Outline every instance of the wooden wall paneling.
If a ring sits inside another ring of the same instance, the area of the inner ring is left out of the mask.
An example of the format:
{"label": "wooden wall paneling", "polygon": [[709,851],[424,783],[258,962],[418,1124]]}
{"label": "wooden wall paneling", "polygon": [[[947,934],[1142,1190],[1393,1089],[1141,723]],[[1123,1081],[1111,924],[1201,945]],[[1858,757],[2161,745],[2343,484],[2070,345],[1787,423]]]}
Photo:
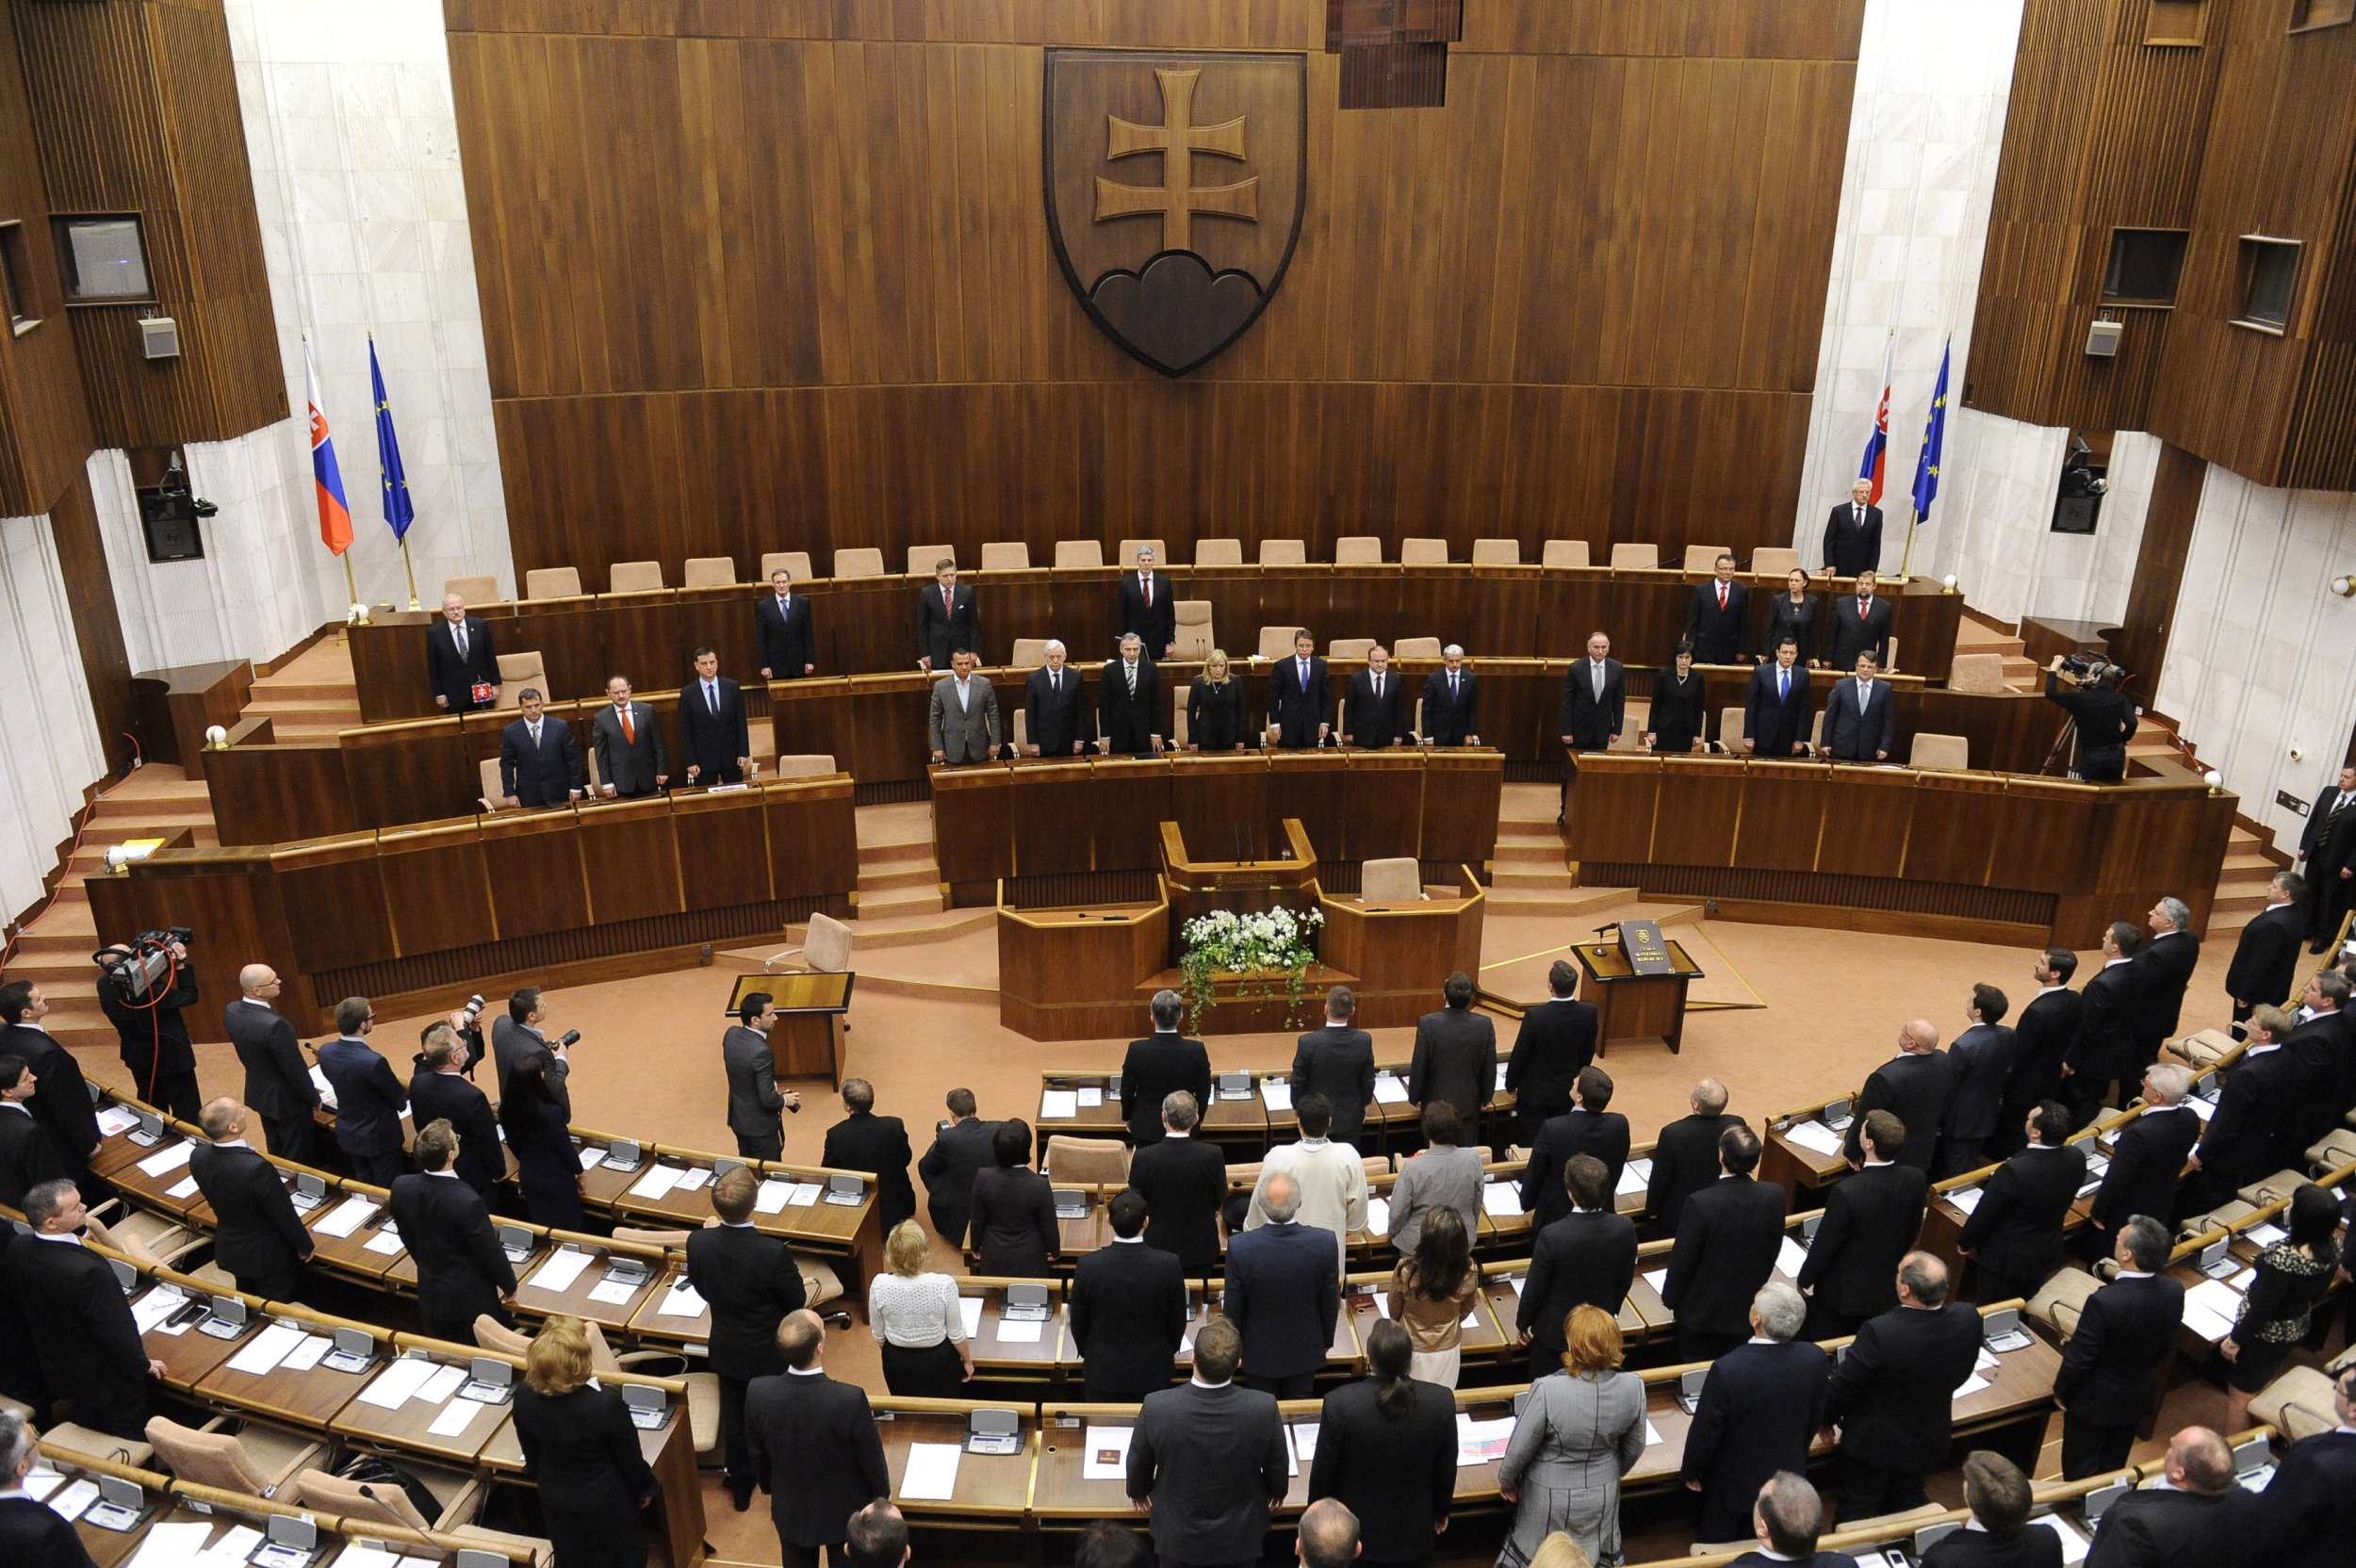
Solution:
{"label": "wooden wall paneling", "polygon": [[1577,782],[1577,808],[1567,814],[1566,848],[1573,862],[1643,862],[1651,858],[1656,825],[1664,793],[1664,760],[1650,756],[1605,757],[1581,773]]}
{"label": "wooden wall paneling", "polygon": [[[1031,570],[973,573],[977,605],[988,608],[981,621],[983,662],[988,665],[1008,664],[1017,637],[1059,637],[1067,643],[1067,657],[1074,661],[1092,652],[1103,644],[1083,642],[1066,629],[1057,610],[1074,608],[1072,601],[1088,596],[1064,596],[1057,594],[1054,572],[1036,565]],[[959,581],[966,582],[973,563],[961,563]],[[1162,649],[1148,649],[1149,656],[1159,661]]]}
{"label": "wooden wall paneling", "polygon": [[2135,690],[2147,697],[2157,690],[2172,628],[2172,621],[2207,469],[2201,458],[2172,444],[2162,444],[2127,603],[2119,630],[2108,639],[2112,657],[2135,675]]}
{"label": "wooden wall paneling", "polygon": [[22,309],[41,324],[24,333],[0,332],[0,515],[18,516],[46,514],[60,492],[84,476],[83,462],[94,445],[69,327],[31,115],[10,16],[0,11],[0,221],[21,224]]}
{"label": "wooden wall paneling", "polygon": [[380,869],[396,955],[403,956],[449,951],[502,939],[494,913],[494,899],[482,835],[475,821],[388,829],[379,832]]}
{"label": "wooden wall paneling", "polygon": [[[1042,778],[1027,768],[1023,775],[1023,795],[992,795],[1006,817],[988,825],[986,836],[1000,847],[994,853],[1003,858],[1011,850],[1006,874],[1027,877],[1088,872],[1095,865],[1091,822],[1097,811],[1092,784],[1092,763],[1085,759],[1037,765],[1047,771]],[[994,781],[1001,790],[1016,787],[1012,775]],[[944,878],[961,883],[977,879],[962,873],[952,878],[944,868]],[[1016,811],[1010,808],[1016,798],[1037,804]],[[944,830],[936,832],[937,841],[946,841]]]}
{"label": "wooden wall paneling", "polygon": [[671,806],[666,796],[604,804],[580,811],[581,858],[587,879],[592,923],[606,925],[679,912],[687,906],[683,891],[683,870],[679,845],[670,824]]}
{"label": "wooden wall paneling", "polygon": [[1427,753],[1423,776],[1423,807],[1419,854],[1428,860],[1472,864],[1477,870],[1495,858],[1503,772],[1476,755],[1434,751]]}
{"label": "wooden wall paneling", "polygon": [[1265,754],[1254,752],[1175,769],[1171,788],[1170,819],[1177,824],[1188,856],[1197,859],[1245,859],[1247,855],[1247,834],[1269,817],[1269,767]]}
{"label": "wooden wall paneling", "polygon": [[1827,806],[1824,827],[1818,838],[1814,870],[1821,874],[1853,876],[1895,877],[1904,862],[1922,796],[1911,773],[1850,768],[1839,770],[1832,781],[1838,792]]}
{"label": "wooden wall paneling", "polygon": [[1170,819],[1171,804],[1170,765],[1158,757],[1100,758],[1088,763],[1090,774],[1088,813],[1096,871],[1156,870],[1160,866],[1160,822]]}
{"label": "wooden wall paneling", "polygon": [[[435,711],[426,679],[423,641],[428,615],[393,612],[373,614],[369,627],[348,627],[341,631],[352,663],[356,694],[363,723],[369,724],[434,716]],[[509,630],[503,624],[494,629],[495,646],[517,652],[508,642]]]}
{"label": "wooden wall paneling", "polygon": [[776,896],[782,901],[839,897],[858,885],[858,850],[853,790],[847,778],[771,783],[761,790]]}
{"label": "wooden wall paneling", "polygon": [[582,853],[583,837],[576,809],[570,808],[493,817],[482,823],[482,850],[501,941],[512,941],[581,928],[592,923]]}
{"label": "wooden wall paneling", "polygon": [[[2056,893],[2070,893],[2091,887],[2115,887],[2122,884],[2103,863],[2102,804],[2108,792],[2100,786],[2072,783],[2065,779],[2018,778],[2008,781],[1997,831],[2002,835],[2002,848],[1990,863],[1990,878],[2000,884]],[[2145,830],[2164,833],[2173,811],[2143,801]]]}
{"label": "wooden wall paneling", "polygon": [[[1286,841],[1281,825],[1284,818],[1298,816],[1309,830],[1311,845],[1319,860],[1338,860],[1349,858],[1343,819],[1344,777],[1342,771],[1326,766],[1326,757],[1315,752],[1277,752],[1268,755],[1269,773],[1265,816],[1261,824],[1257,848],[1247,842],[1247,856],[1256,859],[1283,854]],[[1215,846],[1211,854],[1217,858],[1220,853]]]}
{"label": "wooden wall paneling", "polygon": [[[932,778],[932,805],[936,856],[942,881],[953,884],[981,884],[1014,875],[1020,868],[1026,817],[1011,810],[1013,779],[1006,767],[941,769]],[[1065,858],[1039,870],[1087,871],[1087,833],[1060,812],[1053,812],[1055,831],[1041,836],[1040,848]],[[1067,768],[1084,779],[1086,763],[1055,764],[1055,773]]]}
{"label": "wooden wall paneling", "polygon": [[78,465],[49,503],[51,530],[102,751],[110,768],[127,765],[135,734],[142,745],[150,740],[138,719],[132,688],[132,673],[87,471]]}
{"label": "wooden wall paneling", "polygon": [[351,827],[384,827],[404,823],[469,816],[480,810],[481,775],[459,718],[441,718],[367,727],[339,733],[337,740],[352,817]]}
{"label": "wooden wall paneling", "polygon": [[380,824],[361,821],[354,808],[342,748],[333,743],[246,745],[205,754],[205,779],[219,843],[234,845],[265,845],[347,835]]}
{"label": "wooden wall paneling", "polygon": [[[170,859],[142,863],[132,875],[91,877],[87,885],[99,942],[120,941],[139,931],[185,924],[197,934],[189,953],[202,995],[210,998],[235,997],[239,969],[255,961],[270,963],[288,984],[282,1001],[290,1017],[302,1021],[313,1003],[308,977],[301,968],[267,850],[176,847]],[[183,1015],[192,1039],[203,1043],[226,1039],[221,1006],[198,1005]]]}
{"label": "wooden wall paneling", "polygon": [[1819,842],[1827,828],[1827,810],[1831,801],[1831,768],[1826,764],[1803,761],[1751,760],[1747,765],[1743,808],[1735,834],[1735,864],[1775,871],[1808,871],[1815,869]]}
{"label": "wooden wall paneling", "polygon": [[[929,683],[912,688],[899,677],[852,677],[850,689],[860,694],[861,718],[853,734],[853,753],[847,760],[838,752],[838,764],[865,783],[923,778],[929,761]],[[1002,739],[1010,733],[1011,718],[1001,705]]]}
{"label": "wooden wall paneling", "polygon": [[347,834],[310,844],[280,843],[270,850],[269,858],[301,972],[311,973],[363,963],[391,950],[391,927],[377,853],[375,832]]}
{"label": "wooden wall paneling", "polygon": [[1918,775],[1917,789],[1930,797],[1918,801],[1900,874],[1914,881],[1984,885],[2006,819],[2004,801],[2006,779],[1981,775]]}
{"label": "wooden wall paneling", "polygon": [[731,791],[715,793],[693,791],[670,796],[671,823],[680,872],[683,907],[694,911],[762,902],[775,897],[771,851],[767,840],[765,812],[760,793]]}
{"label": "wooden wall paneling", "polygon": [[1425,826],[1425,770],[1423,758],[1413,748],[1393,748],[1383,751],[1350,751],[1342,783],[1343,855],[1358,864],[1376,858],[1420,857]]}
{"label": "wooden wall paneling", "polygon": [[[994,599],[984,607],[984,643],[991,646],[1003,633],[1010,649],[1013,637],[1047,634],[1063,639],[1070,660],[1093,667],[1117,655],[1119,573],[1110,565],[1104,568],[1059,570],[1051,573],[1051,614],[1046,620],[1026,624],[1014,619],[1025,607],[1021,596],[1002,605]],[[1149,656],[1159,660],[1160,650],[1148,650]]]}
{"label": "wooden wall paneling", "polygon": [[779,755],[821,754],[833,756],[840,771],[851,772],[859,751],[858,715],[852,704],[841,697],[850,688],[846,678],[817,677],[805,679],[778,682],[772,687],[772,722]]}
{"label": "wooden wall paneling", "polygon": [[1744,761],[1739,758],[1673,757],[1662,758],[1659,809],[1654,827],[1655,843],[1664,835],[1692,834],[1696,841],[1714,844],[1724,842],[1732,853],[1744,800]]}

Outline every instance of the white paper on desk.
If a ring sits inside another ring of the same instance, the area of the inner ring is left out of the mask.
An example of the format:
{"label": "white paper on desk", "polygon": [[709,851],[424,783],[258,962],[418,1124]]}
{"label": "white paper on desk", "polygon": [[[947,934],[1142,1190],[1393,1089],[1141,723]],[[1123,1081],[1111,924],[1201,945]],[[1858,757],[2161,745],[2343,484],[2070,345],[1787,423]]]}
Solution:
{"label": "white paper on desk", "polygon": [[1023,1321],[1009,1321],[1002,1316],[996,1327],[996,1340],[1002,1344],[1036,1344],[1041,1341],[1044,1323],[1037,1320]]}
{"label": "white paper on desk", "polygon": [[958,1307],[966,1338],[972,1339],[977,1336],[985,1302],[978,1298],[961,1296],[958,1299]]}
{"label": "white paper on desk", "polygon": [[2244,1237],[2254,1245],[2262,1248],[2274,1245],[2287,1239],[2288,1233],[2284,1228],[2272,1222],[2265,1222],[2253,1227],[2243,1233]]}
{"label": "white paper on desk", "polygon": [[155,1523],[150,1526],[139,1548],[129,1560],[129,1568],[185,1568],[194,1560],[212,1533],[210,1521],[200,1520],[187,1523]]}
{"label": "white paper on desk", "polygon": [[187,1165],[192,1155],[194,1145],[190,1141],[183,1140],[155,1152],[138,1162],[138,1169],[151,1177],[161,1177]]}
{"label": "white paper on desk", "polygon": [[1366,1231],[1371,1234],[1387,1235],[1390,1231],[1390,1203],[1385,1197],[1369,1197],[1367,1200]]}
{"label": "white paper on desk", "polygon": [[1393,1104],[1407,1103],[1408,1098],[1405,1085],[1394,1075],[1378,1073],[1375,1079],[1373,1098],[1375,1102],[1381,1104]]}
{"label": "white paper on desk", "polygon": [[597,1148],[583,1148],[578,1152],[579,1164],[582,1171],[586,1171],[597,1167],[603,1160],[606,1151]]}
{"label": "white paper on desk", "polygon": [[532,1287],[556,1292],[567,1291],[595,1260],[587,1251],[560,1247],[525,1282]]}
{"label": "white paper on desk", "polygon": [[628,1190],[630,1196],[658,1200],[666,1196],[678,1185],[683,1173],[677,1168],[664,1166],[658,1163],[651,1166]]}
{"label": "white paper on desk", "polygon": [[1658,1445],[1663,1442],[1663,1438],[1649,1417],[1645,1420],[1644,1440],[1647,1446]]}
{"label": "white paper on desk", "polygon": [[2184,1324],[2200,1337],[2213,1343],[2232,1336],[2235,1324],[2234,1316],[2219,1313],[2188,1292],[2184,1300],[2182,1313]]}
{"label": "white paper on desk", "polygon": [[1078,1108],[1078,1095],[1076,1090],[1048,1089],[1042,1091],[1039,1115],[1041,1120],[1072,1119],[1076,1117]]}
{"label": "white paper on desk", "polygon": [[1808,1250],[1797,1238],[1788,1233],[1780,1241],[1775,1267],[1785,1275],[1796,1281],[1807,1261]]}
{"label": "white paper on desk", "polygon": [[248,1557],[264,1538],[262,1531],[248,1526],[235,1526],[202,1552],[195,1560],[199,1568],[241,1568]]}
{"label": "white paper on desk", "polygon": [[1952,1400],[1960,1401],[1991,1386],[1988,1380],[1975,1373],[1970,1376],[1953,1391]]}
{"label": "white paper on desk", "polygon": [[1316,1422],[1295,1423],[1287,1429],[1295,1454],[1301,1462],[1313,1463],[1317,1450],[1320,1425]]}
{"label": "white paper on desk", "polygon": [[156,1331],[164,1320],[185,1304],[186,1298],[177,1289],[160,1286],[149,1291],[133,1303],[132,1310],[136,1328],[142,1334]]}
{"label": "white paper on desk", "polygon": [[1526,1277],[1521,1275],[1515,1275],[1509,1282],[1516,1297],[1520,1298],[1524,1295]]}
{"label": "white paper on desk", "polygon": [[102,1137],[119,1135],[138,1125],[138,1119],[134,1113],[120,1105],[109,1105],[97,1113],[97,1122]]}
{"label": "white paper on desk", "polygon": [[378,1212],[378,1205],[367,1197],[353,1196],[346,1199],[327,1214],[316,1228],[319,1233],[333,1237],[349,1237]]}
{"label": "white paper on desk", "polygon": [[1083,1478],[1092,1480],[1126,1480],[1126,1462],[1134,1432],[1134,1428],[1088,1426],[1084,1429]]}
{"label": "white paper on desk", "polygon": [[394,1552],[351,1541],[335,1558],[337,1568],[394,1568],[400,1560]]}
{"label": "white paper on desk", "polygon": [[674,1191],[690,1192],[700,1190],[712,1180],[712,1169],[705,1167],[695,1167],[682,1171],[674,1187]]}
{"label": "white paper on desk", "polygon": [[1810,1119],[1794,1123],[1785,1131],[1785,1135],[1790,1142],[1821,1154],[1837,1155],[1843,1152],[1841,1136],[1819,1121]]}
{"label": "white paper on desk", "polygon": [[1640,1172],[1633,1162],[1623,1167],[1614,1186],[1615,1198],[1644,1194],[1648,1189],[1648,1172]]}
{"label": "white paper on desk", "polygon": [[[44,1501],[63,1484],[65,1478],[57,1471],[38,1467],[27,1474],[22,1484],[22,1490],[35,1501]],[[46,1462],[37,1461],[37,1466]]]}
{"label": "white paper on desk", "polygon": [[625,1280],[603,1280],[586,1293],[590,1300],[616,1306],[628,1305],[636,1296],[641,1286]]}
{"label": "white paper on desk", "polygon": [[2189,1096],[2183,1102],[2187,1108],[2191,1109],[2199,1119],[2205,1123],[2214,1116],[2216,1108],[2214,1102],[2196,1096]]}
{"label": "white paper on desk", "polygon": [[86,1478],[76,1478],[46,1500],[47,1506],[69,1522],[77,1519],[100,1496],[96,1483]]}
{"label": "white paper on desk", "polygon": [[1502,1459],[1514,1425],[1514,1418],[1511,1415],[1487,1419],[1475,1419],[1460,1411],[1456,1416],[1458,1442],[1458,1463],[1460,1467],[1493,1462]]}
{"label": "white paper on desk", "polygon": [[1967,1216],[1973,1214],[1981,1200],[1984,1189],[1977,1187],[1952,1190],[1945,1195],[1948,1201],[1959,1211]]}
{"label": "white paper on desk", "polygon": [[306,1338],[302,1329],[289,1324],[271,1324],[256,1335],[227,1362],[228,1369],[257,1376],[266,1376],[279,1367],[288,1354]]}
{"label": "white paper on desk", "polygon": [[460,1397],[450,1399],[427,1429],[431,1435],[449,1437],[460,1435],[486,1407],[483,1402],[468,1398]]}
{"label": "white paper on desk", "polygon": [[1975,1360],[1975,1372],[1986,1372],[1998,1369],[2001,1364],[1995,1354],[1983,1346],[1980,1349]]}
{"label": "white paper on desk", "polygon": [[1482,1193],[1482,1207],[1485,1212],[1496,1217],[1516,1217],[1524,1213],[1517,1188],[1509,1183],[1494,1182],[1485,1184]]}
{"label": "white paper on desk", "polygon": [[955,1496],[957,1477],[962,1450],[961,1444],[910,1443],[899,1494],[904,1500],[949,1500]]}
{"label": "white paper on desk", "polygon": [[792,1185],[785,1201],[791,1206],[801,1207],[811,1207],[817,1203],[822,1192],[821,1184],[813,1182],[802,1182]]}
{"label": "white paper on desk", "polygon": [[435,1364],[429,1360],[405,1358],[392,1362],[359,1395],[360,1401],[386,1410],[400,1410],[434,1374]]}
{"label": "white paper on desk", "polygon": [[1648,1184],[1653,1170],[1653,1159],[1648,1156],[1630,1159],[1624,1167],[1624,1171],[1635,1173],[1641,1181]]}
{"label": "white paper on desk", "polygon": [[782,1212],[794,1184],[781,1180],[770,1179],[762,1182],[757,1190],[755,1207],[757,1212],[773,1215]]}
{"label": "white paper on desk", "polygon": [[416,1397],[430,1404],[440,1405],[467,1381],[470,1369],[464,1364],[445,1364],[435,1365],[430,1376],[417,1393]]}
{"label": "white paper on desk", "polygon": [[404,1250],[404,1246],[395,1226],[387,1225],[379,1229],[364,1245],[363,1250],[367,1252],[388,1256],[400,1256]]}
{"label": "white paper on desk", "polygon": [[708,1307],[706,1301],[684,1277],[676,1280],[657,1309],[657,1315],[693,1318],[702,1315]]}
{"label": "white paper on desk", "polygon": [[1507,1077],[1509,1070],[1509,1064],[1505,1062],[1497,1063],[1494,1085],[1494,1092],[1502,1093],[1508,1091]]}
{"label": "white paper on desk", "polygon": [[2085,1561],[2090,1550],[2090,1544],[2086,1537],[2070,1522],[2059,1515],[2047,1514],[2032,1522],[2049,1527],[2060,1540],[2062,1550],[2061,1560],[2065,1568]]}
{"label": "white paper on desk", "polygon": [[1261,1081],[1261,1091],[1267,1109],[1273,1112],[1290,1112],[1293,1108],[1291,1086],[1287,1078],[1271,1078]]}
{"label": "white paper on desk", "polygon": [[305,1333],[300,1343],[280,1362],[280,1369],[298,1372],[308,1371],[316,1367],[332,1346],[329,1336]]}
{"label": "white paper on desk", "polygon": [[1104,1102],[1104,1089],[1097,1086],[1082,1086],[1075,1091],[1077,1108],[1101,1108]]}
{"label": "white paper on desk", "polygon": [[308,1075],[322,1100],[332,1110],[335,1105],[334,1086],[321,1067],[313,1063],[308,1070]]}
{"label": "white paper on desk", "polygon": [[2229,1281],[2204,1280],[2186,1292],[2186,1304],[2188,1308],[2198,1303],[2201,1309],[2218,1315],[2230,1323],[2237,1319],[2243,1305],[2243,1296]]}
{"label": "white paper on desk", "polygon": [[1641,1277],[1656,1293],[1663,1292],[1668,1270],[1664,1268],[1644,1271]]}
{"label": "white paper on desk", "polygon": [[196,1194],[199,1189],[199,1184],[195,1177],[189,1176],[167,1189],[166,1196],[175,1199],[185,1199]]}

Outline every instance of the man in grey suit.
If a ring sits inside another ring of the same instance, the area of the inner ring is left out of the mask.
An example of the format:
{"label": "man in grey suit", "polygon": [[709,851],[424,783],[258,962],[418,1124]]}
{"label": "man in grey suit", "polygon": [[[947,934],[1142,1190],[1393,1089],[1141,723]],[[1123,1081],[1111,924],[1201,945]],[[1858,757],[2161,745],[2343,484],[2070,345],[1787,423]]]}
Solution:
{"label": "man in grey suit", "polygon": [[269,965],[248,964],[239,972],[240,997],[224,1008],[224,1026],[246,1073],[243,1102],[262,1119],[270,1154],[308,1166],[320,1165],[320,1136],[313,1113],[321,1101],[292,1023],[273,1009],[283,981]]}
{"label": "man in grey suit", "polygon": [[728,1089],[728,1120],[741,1157],[751,1160],[777,1160],[782,1155],[781,1111],[800,1109],[799,1093],[778,1091],[775,1082],[774,1054],[767,1038],[777,1020],[771,993],[750,992],[742,1000],[739,1024],[727,1030],[723,1049]]}
{"label": "man in grey suit", "polygon": [[598,712],[593,722],[593,749],[602,781],[599,792],[606,798],[631,798],[652,794],[667,785],[669,767],[667,748],[660,722],[651,707],[632,700],[630,680],[617,674],[607,682],[610,705]]}
{"label": "man in grey suit", "polygon": [[569,1122],[572,1114],[568,1085],[569,1064],[564,1041],[549,1042],[541,1028],[546,1020],[541,987],[523,987],[510,994],[507,1015],[493,1021],[491,1048],[499,1100],[505,1098],[509,1081],[515,1068],[530,1055],[546,1057],[545,1081]]}
{"label": "man in grey suit", "polygon": [[974,677],[976,656],[970,650],[960,648],[952,657],[953,673],[937,680],[931,694],[928,727],[932,760],[938,763],[960,764],[984,762],[995,756],[1000,743],[999,711],[995,690],[989,681]]}
{"label": "man in grey suit", "polygon": [[1284,1498],[1288,1485],[1288,1459],[1276,1397],[1235,1384],[1241,1351],[1240,1333],[1229,1319],[1214,1316],[1195,1336],[1193,1378],[1187,1384],[1149,1394],[1142,1402],[1127,1457],[1127,1490],[1134,1508],[1148,1513],[1154,1550],[1165,1568],[1216,1568],[1258,1562],[1268,1526],[1270,1505]]}

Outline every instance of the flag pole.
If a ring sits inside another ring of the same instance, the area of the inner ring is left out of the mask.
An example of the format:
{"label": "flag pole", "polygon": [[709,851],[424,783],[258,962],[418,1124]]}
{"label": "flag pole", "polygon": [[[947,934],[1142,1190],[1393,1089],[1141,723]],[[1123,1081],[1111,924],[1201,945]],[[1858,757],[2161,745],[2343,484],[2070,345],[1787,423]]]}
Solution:
{"label": "flag pole", "polygon": [[400,541],[408,584],[409,593],[408,609],[413,612],[421,611],[421,606],[415,582],[414,568],[405,536]]}
{"label": "flag pole", "polygon": [[1900,579],[1902,583],[1910,580],[1910,560],[1915,539],[1921,521],[1921,512],[1910,507],[1910,518],[1906,547],[1903,553]]}
{"label": "flag pole", "polygon": [[359,596],[348,550],[337,554],[345,568],[351,604],[347,624],[361,626],[370,625],[368,607]]}

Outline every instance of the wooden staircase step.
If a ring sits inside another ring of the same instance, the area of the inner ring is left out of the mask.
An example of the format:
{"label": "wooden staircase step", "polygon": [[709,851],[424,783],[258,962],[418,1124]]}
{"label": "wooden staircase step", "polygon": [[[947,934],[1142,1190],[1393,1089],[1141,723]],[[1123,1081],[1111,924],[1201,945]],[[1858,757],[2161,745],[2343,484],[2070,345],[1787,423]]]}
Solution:
{"label": "wooden staircase step", "polygon": [[938,867],[927,862],[879,868],[862,864],[859,870],[858,884],[863,908],[871,895],[885,890],[923,889],[929,890],[937,889],[939,878]]}
{"label": "wooden staircase step", "polygon": [[859,847],[859,861],[862,868],[900,867],[912,864],[927,866],[935,866],[934,847],[928,839],[876,844],[861,843]]}
{"label": "wooden staircase step", "polygon": [[1509,865],[1526,869],[1538,866],[1560,866],[1564,864],[1564,847],[1561,839],[1549,829],[1546,839],[1530,841],[1498,841],[1493,852],[1492,862],[1501,869]]}
{"label": "wooden staircase step", "polygon": [[1564,866],[1544,871],[1528,871],[1515,866],[1500,865],[1494,868],[1493,891],[1531,891],[1545,890],[1570,890],[1579,886],[1576,876]]}
{"label": "wooden staircase step", "polygon": [[858,911],[861,919],[887,919],[903,915],[939,913],[943,907],[941,894],[936,884],[923,889],[889,889],[871,895],[862,890]]}

